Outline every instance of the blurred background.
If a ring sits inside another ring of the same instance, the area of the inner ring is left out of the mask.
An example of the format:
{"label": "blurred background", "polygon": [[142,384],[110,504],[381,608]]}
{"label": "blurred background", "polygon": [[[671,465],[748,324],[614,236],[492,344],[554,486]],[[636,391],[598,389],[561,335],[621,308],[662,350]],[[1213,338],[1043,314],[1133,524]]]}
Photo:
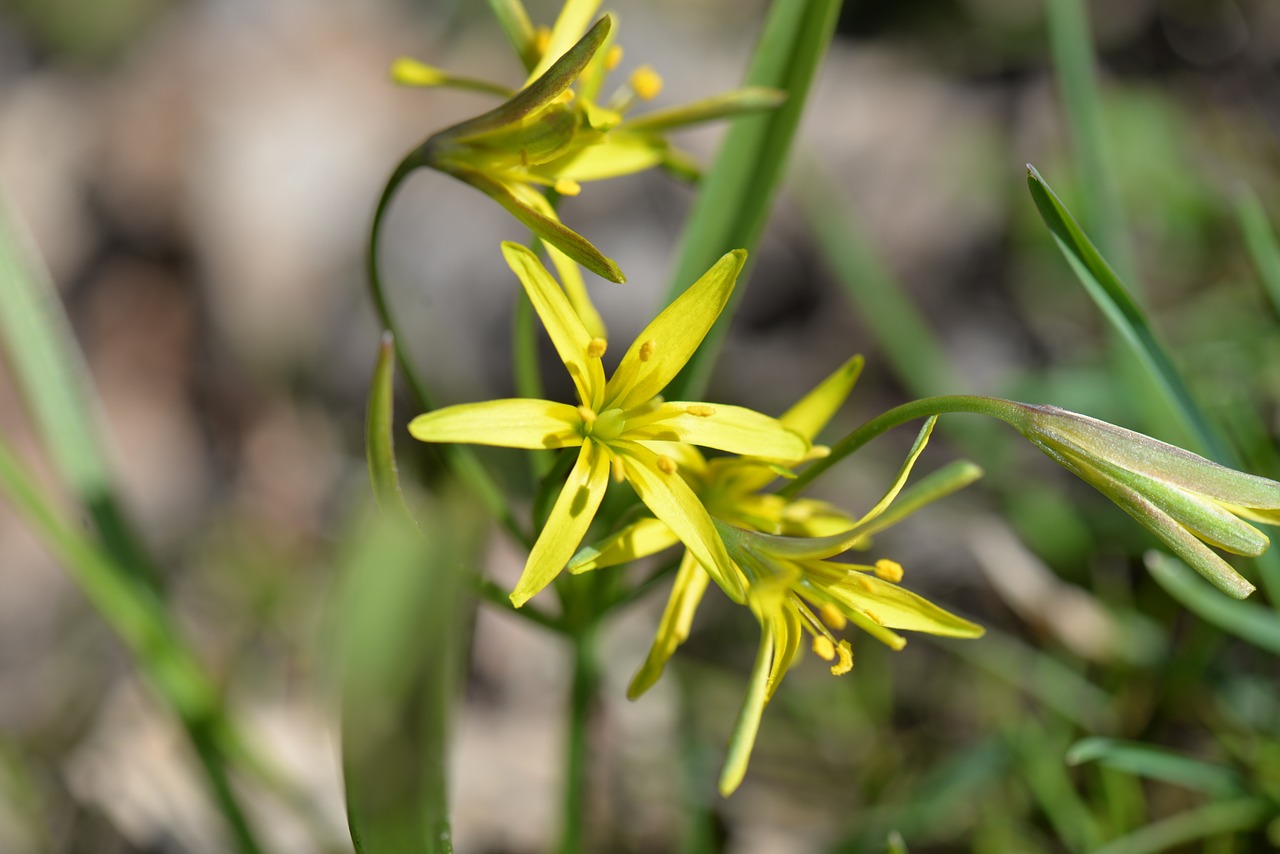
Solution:
{"label": "blurred background", "polygon": [[[379,189],[399,157],[435,130],[488,108],[486,96],[393,87],[386,68],[399,55],[515,86],[523,76],[485,4],[442,0],[5,0],[0,5],[0,194],[34,239],[65,303],[100,397],[125,506],[154,554],[177,619],[260,751],[285,771],[311,818],[264,799],[250,807],[273,851],[347,850],[329,639],[344,610],[335,590],[369,483],[363,460],[363,407],[378,340],[361,273],[367,229]],[[1139,556],[1153,542],[1121,512],[1002,429],[944,417],[921,470],[967,455],[988,470],[987,481],[884,534],[877,546],[907,567],[906,586],[990,628],[983,641],[915,639],[898,654],[861,641],[854,673],[836,680],[814,662],[801,663],[769,707],[743,790],[722,801],[713,785],[755,651],[757,627],[747,612],[711,595],[663,682],[636,704],[625,701],[625,685],[647,650],[666,589],[612,622],[606,641],[605,707],[593,739],[593,837],[601,850],[672,851],[695,835],[728,852],[880,851],[895,827],[915,851],[1085,851],[1092,826],[1104,839],[1204,802],[1199,792],[1062,762],[1065,747],[1085,734],[1141,740],[1280,781],[1277,660],[1201,624],[1148,578]],[[921,395],[970,391],[1056,404],[1188,446],[1062,260],[1025,191],[1025,163],[1034,163],[1074,210],[1087,203],[1055,75],[1043,4],[1018,0],[848,0],[797,141],[790,181],[765,237],[709,397],[779,413],[855,351],[868,366],[827,441],[889,407]],[[1238,223],[1239,193],[1249,187],[1274,215],[1280,186],[1280,7],[1268,0],[1134,0],[1089,6],[1100,77],[1105,151],[1123,221],[1099,240],[1142,299],[1208,409],[1223,420],[1256,473],[1275,477],[1280,335]],[[227,845],[181,732],[141,682],[116,638],[18,518],[0,511],[0,852],[205,852]],[[485,607],[476,618],[451,767],[455,835],[461,851],[541,852],[556,841],[568,655],[558,638]],[[445,403],[511,395],[509,334],[515,283],[495,247],[527,235],[488,199],[440,175],[421,173],[402,190],[384,232],[384,274],[418,363]],[[614,338],[628,341],[660,306],[692,188],[653,172],[590,187],[561,213],[628,273],[629,284],[588,283]],[[622,73],[647,62],[665,77],[660,107],[738,86],[764,13],[764,2],[618,0]],[[894,434],[830,472],[819,492],[856,514],[878,499],[913,436]],[[0,375],[0,428],[48,474],[14,383]],[[481,565],[504,586],[517,577],[524,556],[494,528]],[[707,163],[723,131],[719,126],[677,140]],[[1224,836],[1215,851],[1263,850],[1261,830]],[[529,3],[536,22],[550,23],[556,4]]]}

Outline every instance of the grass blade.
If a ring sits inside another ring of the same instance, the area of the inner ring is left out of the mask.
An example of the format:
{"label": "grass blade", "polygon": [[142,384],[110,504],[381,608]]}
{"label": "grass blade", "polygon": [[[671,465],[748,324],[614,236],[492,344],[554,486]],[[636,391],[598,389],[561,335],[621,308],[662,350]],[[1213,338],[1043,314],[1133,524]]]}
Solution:
{"label": "grass blade", "polygon": [[1257,604],[1236,600],[1221,594],[1176,558],[1154,550],[1146,554],[1145,563],[1152,576],[1169,595],[1208,623],[1259,648],[1280,656],[1280,617],[1275,612]]}
{"label": "grass blade", "polygon": [[1211,803],[1154,823],[1096,849],[1092,854],[1153,854],[1196,840],[1218,835],[1249,830],[1258,826],[1274,815],[1274,808],[1262,799],[1243,798],[1230,801]]}
{"label": "grass blade", "polygon": [[1249,253],[1261,279],[1266,293],[1276,313],[1280,315],[1280,245],[1262,204],[1251,191],[1246,190],[1238,196],[1236,211]]}
{"label": "grass blade", "polygon": [[151,560],[127,522],[114,489],[101,436],[106,435],[86,369],[54,285],[40,261],[38,252],[7,203],[0,197],[0,345],[13,372],[43,444],[64,481],[82,501],[119,570],[154,583],[157,574]]}
{"label": "grass blade", "polygon": [[[726,252],[740,248],[753,251],[767,218],[811,84],[832,37],[841,3],[837,0],[777,0],[771,6],[744,85],[775,88],[787,92],[787,100],[778,110],[736,119],[713,166],[703,180],[685,228],[679,257],[666,301],[671,302]],[[715,358],[746,284],[741,280],[729,304],[695,355],[668,388],[670,399],[699,399],[706,386]]]}
{"label": "grass blade", "polygon": [[398,508],[408,514],[399,480],[394,450],[393,423],[395,349],[393,334],[387,330],[382,337],[370,389],[366,413],[366,459],[375,498],[383,512],[393,512],[392,508]]}
{"label": "grass blade", "polygon": [[1244,794],[1242,781],[1237,773],[1230,768],[1184,756],[1165,749],[1136,742],[1100,737],[1091,737],[1076,741],[1066,752],[1066,762],[1071,765],[1095,762],[1139,776],[1173,784],[1219,797]]}

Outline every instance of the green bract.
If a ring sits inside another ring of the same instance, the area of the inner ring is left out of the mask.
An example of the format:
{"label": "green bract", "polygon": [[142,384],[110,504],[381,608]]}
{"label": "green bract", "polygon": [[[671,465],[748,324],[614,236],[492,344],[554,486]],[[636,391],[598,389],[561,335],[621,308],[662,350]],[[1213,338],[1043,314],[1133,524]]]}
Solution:
{"label": "green bract", "polygon": [[416,417],[409,426],[412,436],[427,442],[461,442],[531,449],[581,447],[578,458],[510,598],[519,607],[554,578],[577,549],[596,512],[612,472],[616,479],[628,481],[639,497],[728,591],[734,589],[735,574],[705,508],[678,473],[675,461],[661,452],[666,443],[685,442],[737,453],[794,461],[806,457],[810,443],[776,420],[741,407],[663,401],[657,395],[687,362],[723,309],[746,259],[744,250],[728,253],[643,330],[606,383],[602,361],[607,342],[590,334],[555,281],[529,249],[504,242],[503,254],[523,285],[572,379],[580,402],[576,405],[539,400],[511,399],[448,407]]}

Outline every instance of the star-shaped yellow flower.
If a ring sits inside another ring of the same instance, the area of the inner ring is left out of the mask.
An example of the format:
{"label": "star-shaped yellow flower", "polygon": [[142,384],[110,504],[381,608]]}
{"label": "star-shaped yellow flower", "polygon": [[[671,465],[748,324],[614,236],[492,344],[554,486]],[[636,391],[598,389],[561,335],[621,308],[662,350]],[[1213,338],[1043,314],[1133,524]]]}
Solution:
{"label": "star-shaped yellow flower", "polygon": [[602,361],[607,342],[590,334],[557,284],[529,249],[504,242],[503,255],[524,286],[575,386],[579,405],[539,400],[511,399],[452,406],[416,417],[409,426],[412,436],[427,442],[460,442],[535,449],[581,447],[578,458],[510,598],[518,607],[543,588],[561,571],[585,535],[607,487],[610,471],[617,480],[626,480],[649,509],[684,543],[697,561],[739,602],[743,594],[723,545],[702,503],[679,475],[675,460],[649,446],[655,443],[681,442],[780,460],[800,460],[809,452],[809,442],[774,419],[742,407],[662,401],[658,395],[691,357],[726,304],[745,261],[746,251],[729,252],[643,330],[606,383]]}

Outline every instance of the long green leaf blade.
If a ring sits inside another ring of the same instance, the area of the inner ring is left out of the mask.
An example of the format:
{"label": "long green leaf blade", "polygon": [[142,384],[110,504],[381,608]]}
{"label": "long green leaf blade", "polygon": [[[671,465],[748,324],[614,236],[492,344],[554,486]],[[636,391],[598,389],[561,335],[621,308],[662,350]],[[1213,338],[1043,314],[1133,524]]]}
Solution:
{"label": "long green leaf blade", "polygon": [[1170,783],[1218,797],[1241,795],[1244,791],[1243,782],[1237,773],[1229,768],[1178,754],[1168,750],[1141,743],[1101,737],[1089,737],[1075,742],[1066,752],[1066,762],[1071,765],[1094,762],[1146,778]]}
{"label": "long green leaf blade", "polygon": [[[685,229],[679,258],[668,293],[668,303],[680,294],[724,253],[741,248],[753,251],[767,218],[813,78],[831,40],[841,3],[837,0],[777,0],[771,6],[744,85],[775,88],[787,92],[787,101],[773,112],[736,119],[715,162],[703,181]],[[670,399],[699,399],[707,383],[715,358],[745,287],[740,282],[728,306],[689,363],[668,388]]]}
{"label": "long green leaf blade", "polygon": [[1146,554],[1145,563],[1152,576],[1170,596],[1207,622],[1259,648],[1280,656],[1280,615],[1262,606],[1238,600],[1222,595],[1176,558],[1154,550]]}
{"label": "long green leaf blade", "polygon": [[1260,825],[1274,814],[1274,807],[1260,798],[1241,798],[1236,800],[1213,802],[1148,825],[1096,849],[1092,854],[1155,854],[1193,841],[1218,835],[1249,830]]}
{"label": "long green leaf blade", "polygon": [[1280,244],[1263,207],[1256,195],[1246,189],[1237,199],[1237,215],[1250,256],[1261,279],[1266,293],[1276,313],[1280,315]]}

